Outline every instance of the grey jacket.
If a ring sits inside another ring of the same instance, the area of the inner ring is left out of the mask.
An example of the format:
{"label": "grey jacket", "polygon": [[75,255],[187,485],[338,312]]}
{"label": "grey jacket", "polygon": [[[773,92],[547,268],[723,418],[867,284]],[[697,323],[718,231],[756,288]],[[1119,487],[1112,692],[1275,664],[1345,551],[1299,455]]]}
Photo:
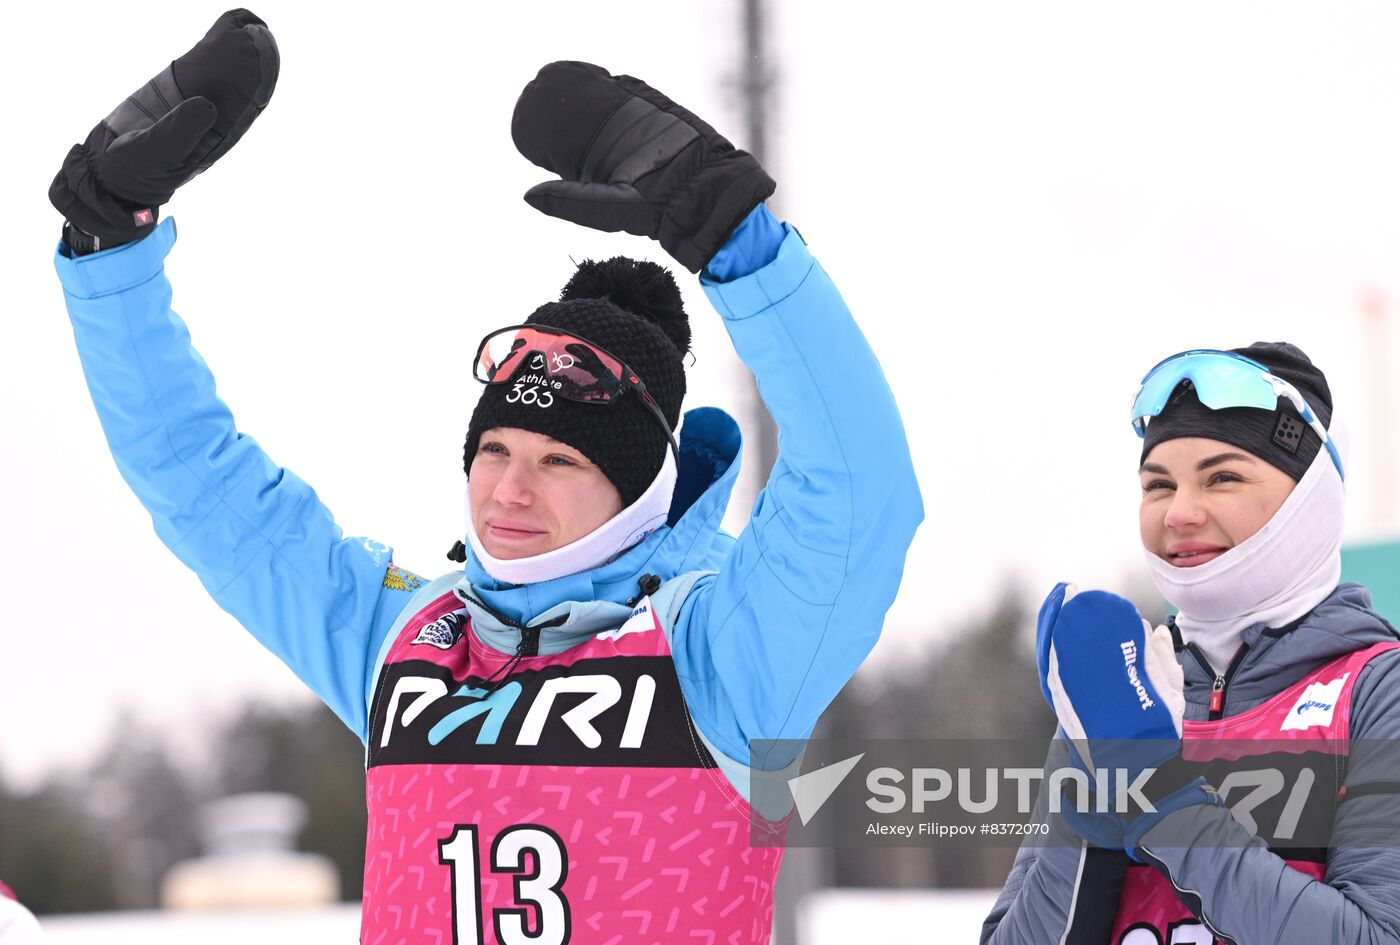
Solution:
{"label": "grey jacket", "polygon": [[[1191,890],[1192,907],[1217,938],[1243,945],[1400,945],[1400,831],[1395,793],[1370,793],[1338,805],[1323,884],[1291,868],[1221,807],[1189,807],[1168,815],[1143,838],[1147,857],[1180,890]],[[1048,816],[1053,841],[1023,845],[981,934],[982,945],[1119,945],[1105,941],[1118,905],[1118,890],[1128,863],[1126,854],[1074,844],[1072,831],[1058,816]],[[1371,609],[1370,593],[1358,584],[1343,584],[1307,616],[1283,628],[1252,627],[1244,633],[1242,650],[1228,671],[1223,716],[1231,716],[1258,706],[1333,659],[1376,643],[1400,639],[1395,629]],[[1350,728],[1351,739],[1400,739],[1400,654],[1399,650],[1376,655],[1359,674],[1353,691]],[[1186,719],[1207,720],[1214,676],[1179,639],[1177,653],[1185,674]],[[1381,782],[1400,793],[1400,784],[1354,763],[1346,770],[1346,788]],[[1153,837],[1167,834],[1194,838],[1191,846],[1153,846]],[[1364,836],[1366,845],[1347,846],[1348,837]]]}

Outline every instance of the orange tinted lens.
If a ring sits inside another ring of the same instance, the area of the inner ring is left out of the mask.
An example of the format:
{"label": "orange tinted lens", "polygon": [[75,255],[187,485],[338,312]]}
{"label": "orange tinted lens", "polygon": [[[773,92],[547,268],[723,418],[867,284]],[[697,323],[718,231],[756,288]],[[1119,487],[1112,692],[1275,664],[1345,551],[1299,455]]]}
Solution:
{"label": "orange tinted lens", "polygon": [[618,359],[590,343],[570,335],[548,333],[530,328],[506,329],[489,336],[482,349],[474,370],[477,379],[489,383],[504,383],[521,370],[543,373],[562,383],[561,395],[571,400],[607,402],[617,396],[623,388],[622,382],[624,367]]}

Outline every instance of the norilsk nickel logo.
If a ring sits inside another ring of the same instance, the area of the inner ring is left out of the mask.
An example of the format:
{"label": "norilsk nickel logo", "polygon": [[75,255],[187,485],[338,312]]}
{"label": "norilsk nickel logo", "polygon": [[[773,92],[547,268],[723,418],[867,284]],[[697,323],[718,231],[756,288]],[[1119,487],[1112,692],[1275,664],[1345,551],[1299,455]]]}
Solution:
{"label": "norilsk nickel logo", "polygon": [[463,631],[461,626],[464,616],[464,611],[457,611],[445,615],[421,628],[411,645],[427,644],[443,650],[450,649],[461,638]]}

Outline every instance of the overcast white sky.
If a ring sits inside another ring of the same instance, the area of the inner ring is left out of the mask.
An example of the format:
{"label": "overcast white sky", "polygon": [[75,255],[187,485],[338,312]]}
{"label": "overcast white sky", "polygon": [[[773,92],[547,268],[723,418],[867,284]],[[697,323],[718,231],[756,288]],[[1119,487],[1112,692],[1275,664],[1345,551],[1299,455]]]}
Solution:
{"label": "overcast white sky", "polygon": [[[1400,9],[1389,3],[926,2],[778,2],[773,29],[781,81],[773,145],[780,208],[834,277],[881,358],[903,410],[928,512],[873,665],[929,644],[989,603],[1010,575],[1037,593],[1060,577],[1115,588],[1142,577],[1135,520],[1137,443],[1125,417],[1136,380],[1158,358],[1183,348],[1291,339],[1325,369],[1354,439],[1349,481],[1352,538],[1381,534],[1400,384],[1373,386],[1400,354],[1400,340],[1367,335],[1358,299],[1370,289],[1400,300]],[[435,575],[463,520],[460,444],[475,391],[466,362],[484,329],[519,318],[556,294],[576,258],[623,253],[666,259],[646,240],[587,231],[533,213],[519,195],[543,176],[511,146],[508,120],[518,91],[545,61],[580,57],[648,80],[744,144],[730,83],[737,71],[737,3],[312,4],[259,0],[283,54],[274,102],[234,152],[173,200],[182,238],[168,261],[177,304],[244,430],[314,485],[347,531],[392,543],[403,566]],[[89,403],[50,258],[60,223],[45,194],[65,150],[127,94],[196,40],[220,11],[218,3],[73,1],[12,8],[0,76],[5,99],[4,341],[0,349],[8,604],[0,632],[0,774],[24,781],[85,757],[125,705],[175,730],[248,699],[304,699],[300,685],[217,608],[160,543],[114,468]],[[688,405],[739,406],[736,361],[698,286],[683,279],[697,341]]]}

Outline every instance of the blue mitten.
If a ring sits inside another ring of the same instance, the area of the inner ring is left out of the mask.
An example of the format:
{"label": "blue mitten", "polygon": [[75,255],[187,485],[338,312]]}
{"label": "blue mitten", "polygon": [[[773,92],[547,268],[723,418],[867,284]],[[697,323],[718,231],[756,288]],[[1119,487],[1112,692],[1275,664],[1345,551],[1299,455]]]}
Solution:
{"label": "blue mitten", "polygon": [[1176,659],[1169,631],[1164,626],[1153,631],[1128,600],[1104,591],[1077,592],[1074,586],[1061,583],[1056,586],[1040,609],[1037,631],[1037,654],[1042,690],[1068,736],[1075,742],[1088,769],[1113,766],[1109,757],[1090,757],[1089,749],[1114,752],[1118,740],[1156,742],[1134,761],[1137,771],[1178,754],[1184,705],[1182,669]]}
{"label": "blue mitten", "polygon": [[[1098,785],[1108,789],[1108,814],[1071,811],[1065,816],[1076,831],[1095,844],[1133,850],[1143,834],[1169,811],[1200,803],[1219,804],[1218,796],[1201,778],[1193,776],[1181,763],[1181,724],[1184,711],[1183,676],[1168,629],[1150,627],[1128,600],[1100,590],[1078,593],[1074,586],[1058,583],[1038,612],[1037,658],[1043,695],[1056,714],[1063,732],[1076,749],[1070,759],[1089,773],[1093,784],[1097,770],[1108,774]],[[1119,801],[1119,791],[1136,784],[1147,769],[1154,769],[1146,784]]]}

